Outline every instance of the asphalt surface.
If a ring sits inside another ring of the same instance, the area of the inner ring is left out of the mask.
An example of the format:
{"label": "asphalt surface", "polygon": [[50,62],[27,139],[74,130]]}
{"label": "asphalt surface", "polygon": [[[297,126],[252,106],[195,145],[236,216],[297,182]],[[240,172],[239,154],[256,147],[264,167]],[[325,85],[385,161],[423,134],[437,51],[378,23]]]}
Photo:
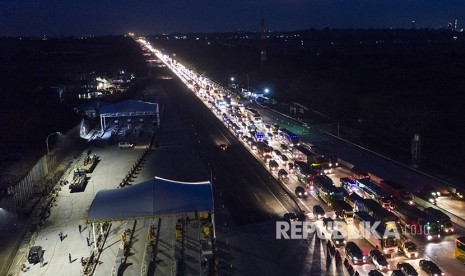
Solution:
{"label": "asphalt surface", "polygon": [[[220,259],[219,271],[221,275],[338,275],[346,275],[346,271],[341,262],[328,257],[325,242],[312,235],[307,239],[288,240],[276,239],[276,221],[282,220],[283,213],[299,210],[295,202],[287,192],[261,163],[255,158],[208,108],[189,90],[178,80],[165,84],[170,100],[177,109],[177,113],[186,126],[191,138],[205,165],[210,170],[215,199],[215,217],[218,251]],[[220,149],[219,145],[225,143],[229,147],[224,151]]]}
{"label": "asphalt surface", "polygon": [[[181,86],[180,89],[170,89],[171,102],[176,102],[177,111],[187,126],[190,126],[192,138],[197,140],[196,146],[204,162],[210,168],[213,178],[213,185],[216,195],[220,195],[236,224],[238,225],[280,219],[284,213],[299,210],[296,205],[281,186],[259,162],[249,153],[237,139],[192,92]],[[224,151],[218,146],[225,142],[229,147]]]}

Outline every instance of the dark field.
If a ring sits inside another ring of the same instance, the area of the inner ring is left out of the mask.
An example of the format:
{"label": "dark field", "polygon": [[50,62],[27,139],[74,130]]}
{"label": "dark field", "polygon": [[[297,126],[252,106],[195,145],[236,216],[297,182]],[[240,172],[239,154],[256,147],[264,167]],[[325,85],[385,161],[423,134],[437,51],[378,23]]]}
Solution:
{"label": "dark field", "polygon": [[[0,123],[2,130],[0,137],[0,160],[3,174],[7,165],[19,168],[21,163],[35,162],[38,158],[46,153],[46,145],[45,141],[48,134],[59,131],[65,133],[75,126],[80,122],[80,118],[72,109],[81,103],[77,98],[77,92],[82,91],[81,87],[94,79],[96,74],[101,75],[111,75],[120,70],[135,73],[136,77],[146,77],[146,65],[139,46],[132,38],[114,36],[82,39],[72,38],[48,39],[49,40],[6,38],[0,39]],[[52,88],[57,86],[67,87],[61,102]],[[55,144],[56,136],[52,136],[49,141],[51,146]],[[14,177],[21,177],[22,172]],[[104,99],[110,101],[113,99]]]}
{"label": "dark field", "polygon": [[344,125],[362,130],[359,142],[409,164],[411,141],[415,133],[421,134],[422,167],[440,172],[445,177],[460,176],[464,164],[465,144],[465,116],[462,110],[465,104],[465,42],[463,34],[446,30],[310,30],[288,33],[268,33],[264,43],[267,53],[267,60],[262,69],[260,63],[260,33],[238,33],[199,35],[188,35],[186,40],[176,40],[172,35],[168,41],[165,36],[155,36],[151,39],[157,47],[162,48],[186,64],[226,85],[232,75],[246,88],[246,74],[249,74],[250,86],[259,89],[271,86],[272,96],[283,102],[296,101],[329,116]]}

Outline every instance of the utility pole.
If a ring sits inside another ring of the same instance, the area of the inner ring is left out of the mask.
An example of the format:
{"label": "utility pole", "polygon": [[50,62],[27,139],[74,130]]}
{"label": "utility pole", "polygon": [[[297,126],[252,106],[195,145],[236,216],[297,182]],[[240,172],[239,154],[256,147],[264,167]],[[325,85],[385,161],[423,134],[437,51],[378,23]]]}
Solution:
{"label": "utility pole", "polygon": [[421,156],[421,139],[419,134],[415,134],[413,138],[412,139],[411,153],[412,161],[412,165],[414,168],[418,168]]}
{"label": "utility pole", "polygon": [[267,58],[266,57],[266,51],[264,43],[265,41],[265,21],[262,17],[261,22],[261,70],[263,73],[265,64]]}

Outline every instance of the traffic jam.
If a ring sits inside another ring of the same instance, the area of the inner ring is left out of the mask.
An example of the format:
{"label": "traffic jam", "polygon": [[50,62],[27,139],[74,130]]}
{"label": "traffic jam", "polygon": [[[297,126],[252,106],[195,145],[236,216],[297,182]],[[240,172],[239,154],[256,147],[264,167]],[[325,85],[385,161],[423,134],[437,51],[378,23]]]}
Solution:
{"label": "traffic jam", "polygon": [[[465,238],[459,238],[458,232],[464,235],[445,213],[434,207],[422,208],[414,204],[414,197],[403,185],[390,180],[372,179],[367,171],[356,168],[348,169],[340,166],[338,157],[322,153],[319,149],[304,141],[299,136],[262,114],[262,107],[247,99],[243,99],[233,92],[190,70],[169,57],[152,48],[146,41],[140,42],[165,63],[203,102],[215,115],[284,187],[296,196],[304,213],[286,212],[282,219],[291,223],[295,221],[309,221],[316,224],[343,261],[346,267],[350,267],[349,273],[359,273],[365,275],[445,275],[444,268],[458,267],[465,256]],[[440,193],[433,190],[425,191],[426,199],[434,204]],[[228,150],[229,144],[225,141],[218,144],[220,150]]]}

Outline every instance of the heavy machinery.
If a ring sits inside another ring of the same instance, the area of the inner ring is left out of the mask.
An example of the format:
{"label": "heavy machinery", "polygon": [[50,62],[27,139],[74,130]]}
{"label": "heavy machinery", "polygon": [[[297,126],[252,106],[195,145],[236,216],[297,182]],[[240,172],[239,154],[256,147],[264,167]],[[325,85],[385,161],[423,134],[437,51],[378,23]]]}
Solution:
{"label": "heavy machinery", "polygon": [[86,181],[87,183],[87,178],[85,170],[79,167],[77,167],[76,169],[75,167],[73,174],[73,178],[69,186],[69,189],[73,191],[83,191],[85,187]]}
{"label": "heavy machinery", "polygon": [[92,172],[97,164],[98,163],[98,159],[99,157],[95,154],[90,154],[92,155],[88,155],[84,158],[83,165],[80,167],[87,173],[92,173]]}

